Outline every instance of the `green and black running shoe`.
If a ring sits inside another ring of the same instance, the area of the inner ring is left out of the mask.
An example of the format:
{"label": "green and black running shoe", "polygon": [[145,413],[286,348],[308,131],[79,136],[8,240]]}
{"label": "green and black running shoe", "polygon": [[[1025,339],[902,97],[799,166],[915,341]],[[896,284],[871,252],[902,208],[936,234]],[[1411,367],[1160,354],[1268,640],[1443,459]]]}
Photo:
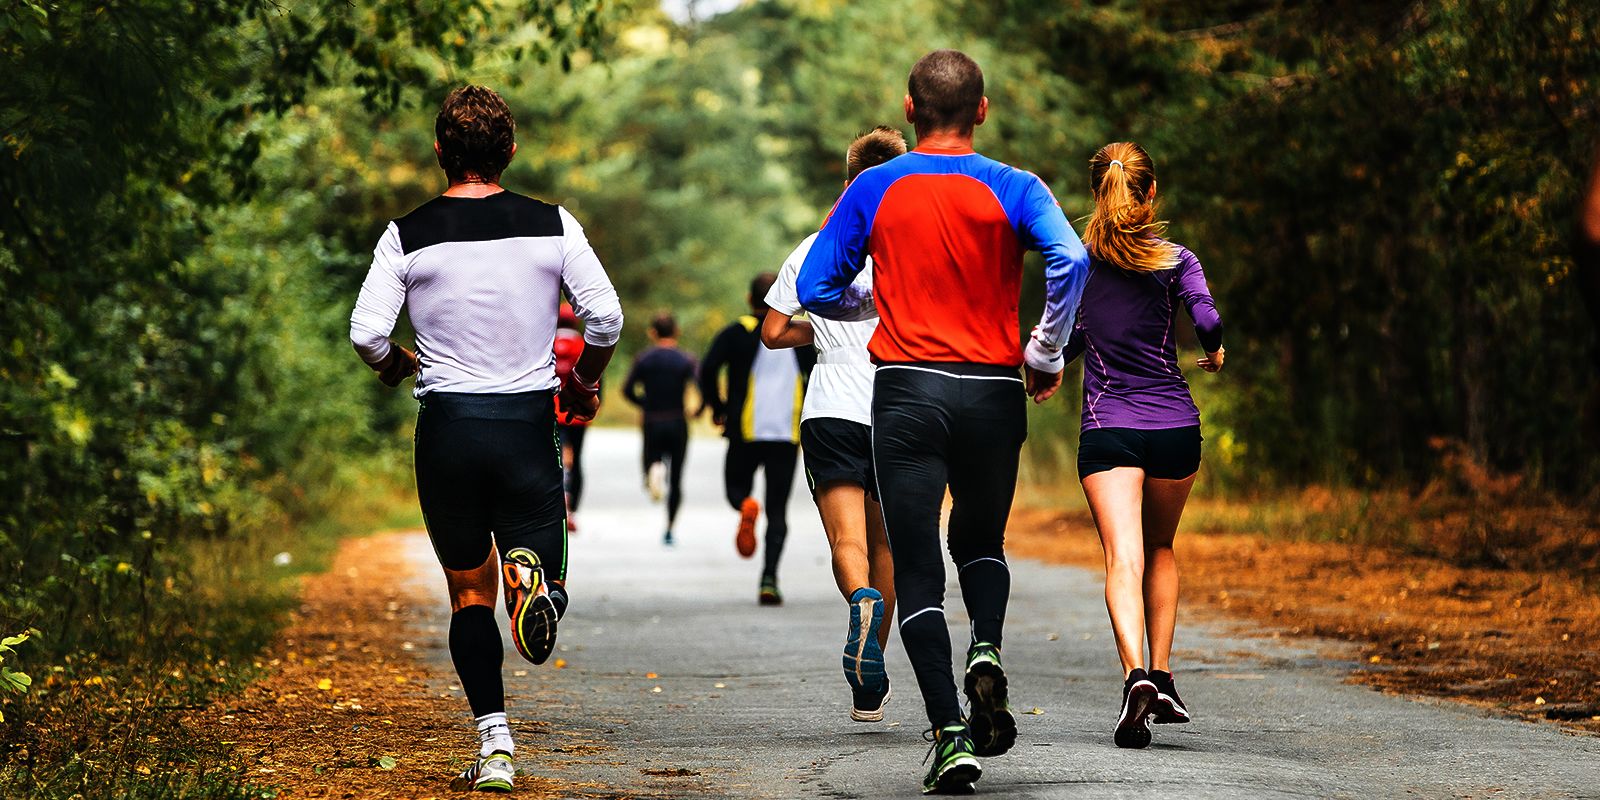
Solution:
{"label": "green and black running shoe", "polygon": [[784,602],[778,587],[776,576],[767,575],[762,577],[758,593],[758,604],[762,606],[780,606]]}
{"label": "green and black running shoe", "polygon": [[932,764],[923,780],[922,789],[923,794],[972,794],[975,790],[975,782],[981,777],[982,769],[974,753],[970,730],[966,724],[959,723],[924,732],[924,738],[933,741],[925,764],[931,757]]}
{"label": "green and black running shoe", "polygon": [[965,675],[965,692],[969,706],[969,721],[975,755],[987,757],[1005,754],[1014,746],[1017,736],[1016,722],[1008,701],[1008,687],[1007,678],[1001,664],[999,647],[988,643],[978,642],[972,644],[968,651]]}

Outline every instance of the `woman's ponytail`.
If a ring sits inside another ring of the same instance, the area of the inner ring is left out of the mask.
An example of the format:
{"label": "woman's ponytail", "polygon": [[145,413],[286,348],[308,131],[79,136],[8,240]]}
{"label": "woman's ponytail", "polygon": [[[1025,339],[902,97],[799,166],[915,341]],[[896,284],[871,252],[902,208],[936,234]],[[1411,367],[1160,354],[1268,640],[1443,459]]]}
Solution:
{"label": "woman's ponytail", "polygon": [[1116,142],[1101,148],[1091,160],[1091,186],[1096,205],[1086,227],[1085,243],[1093,256],[1120,268],[1136,271],[1151,271],[1174,268],[1178,261],[1176,247],[1163,239],[1165,223],[1157,219],[1151,192],[1155,184],[1155,171],[1150,157],[1142,147],[1133,142]]}

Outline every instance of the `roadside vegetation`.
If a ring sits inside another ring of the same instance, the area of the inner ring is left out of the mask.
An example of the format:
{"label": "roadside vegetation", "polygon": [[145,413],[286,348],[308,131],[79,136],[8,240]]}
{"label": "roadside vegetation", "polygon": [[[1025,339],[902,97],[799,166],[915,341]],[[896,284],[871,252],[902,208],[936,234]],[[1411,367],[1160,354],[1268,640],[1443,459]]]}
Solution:
{"label": "roadside vegetation", "polygon": [[[1206,471],[1191,518],[1197,526],[1402,551],[1490,569],[1553,571],[1594,580],[1600,455],[1595,333],[1569,253],[1573,204],[1600,125],[1600,7],[1582,0],[1277,3],[1116,0],[1088,3],[767,0],[691,26],[675,23],[647,0],[447,0],[437,3],[26,0],[0,9],[0,635],[31,633],[0,656],[0,796],[261,796],[223,771],[228,746],[185,734],[180,715],[259,676],[256,656],[293,603],[296,573],[322,565],[338,534],[392,524],[407,503],[410,400],[371,381],[345,343],[346,316],[382,225],[439,189],[430,149],[432,106],[449,86],[472,80],[503,90],[522,122],[508,186],[566,204],[583,222],[630,309],[625,349],[640,347],[652,312],[675,311],[694,349],[743,308],[744,286],[818,225],[839,190],[844,143],[874,123],[898,125],[906,66],[935,45],[966,48],[985,66],[994,116],[978,138],[985,153],[1038,171],[1074,219],[1087,212],[1086,158],[1105,141],[1136,138],[1155,154],[1172,233],[1203,259],[1228,326],[1229,370],[1195,380],[1207,424]],[[1077,410],[1069,400],[1033,410],[1027,469],[1030,497],[1044,504],[1073,503]]]}

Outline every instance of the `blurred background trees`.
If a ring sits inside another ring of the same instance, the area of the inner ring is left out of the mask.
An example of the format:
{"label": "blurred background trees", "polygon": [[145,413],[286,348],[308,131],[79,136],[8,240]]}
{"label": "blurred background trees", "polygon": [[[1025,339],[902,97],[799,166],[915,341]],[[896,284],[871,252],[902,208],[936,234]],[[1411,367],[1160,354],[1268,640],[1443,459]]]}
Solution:
{"label": "blurred background trees", "polygon": [[[1594,388],[1595,323],[1584,315],[1568,254],[1576,195],[1600,131],[1600,6],[1585,0],[1334,0],[1104,0],[1100,2],[768,0],[687,24],[646,0],[268,2],[25,0],[0,8],[0,633],[41,628],[40,646],[56,654],[91,646],[126,653],[149,632],[95,627],[133,597],[158,598],[179,566],[162,562],[169,542],[231,537],[314,518],[370,490],[373,474],[407,479],[410,398],[378,388],[345,343],[348,311],[382,225],[443,188],[430,151],[432,111],[448,87],[471,80],[500,88],[518,114],[520,150],[505,183],[572,208],[613,274],[630,315],[628,347],[637,348],[654,310],[676,311],[694,348],[742,308],[745,285],[818,225],[841,186],[843,148],[856,132],[884,122],[908,131],[899,106],[910,63],[933,47],[966,48],[985,66],[993,115],[977,139],[983,152],[1040,173],[1074,219],[1087,212],[1086,159],[1105,141],[1138,139],[1155,155],[1171,234],[1201,256],[1226,319],[1233,366],[1220,378],[1195,381],[1208,426],[1208,487],[1233,492],[1317,484],[1418,487],[1433,477],[1443,448],[1493,471],[1522,474],[1525,488],[1594,503],[1600,448],[1577,433],[1584,399]],[[1072,399],[1036,410],[1029,452],[1036,479],[1069,481],[1077,415]],[[1035,263],[1024,315],[1038,309]],[[92,580],[125,589],[78,592]]]}

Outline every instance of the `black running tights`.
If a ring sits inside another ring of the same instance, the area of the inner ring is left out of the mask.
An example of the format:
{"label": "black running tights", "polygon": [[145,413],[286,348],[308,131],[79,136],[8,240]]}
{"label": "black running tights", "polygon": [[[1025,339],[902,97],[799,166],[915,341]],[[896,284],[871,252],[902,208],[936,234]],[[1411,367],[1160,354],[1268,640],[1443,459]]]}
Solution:
{"label": "black running tights", "polygon": [[936,727],[957,722],[961,716],[952,670],[951,642],[944,614],[945,566],[940,544],[941,510],[947,487],[952,499],[947,545],[956,568],[974,640],[1000,645],[1011,580],[1003,549],[1004,532],[1014,493],[1021,445],[1026,435],[1025,395],[1015,370],[977,365],[931,364],[880,366],[875,381],[873,441],[878,490],[893,556],[901,636],[923,696],[930,722]]}

